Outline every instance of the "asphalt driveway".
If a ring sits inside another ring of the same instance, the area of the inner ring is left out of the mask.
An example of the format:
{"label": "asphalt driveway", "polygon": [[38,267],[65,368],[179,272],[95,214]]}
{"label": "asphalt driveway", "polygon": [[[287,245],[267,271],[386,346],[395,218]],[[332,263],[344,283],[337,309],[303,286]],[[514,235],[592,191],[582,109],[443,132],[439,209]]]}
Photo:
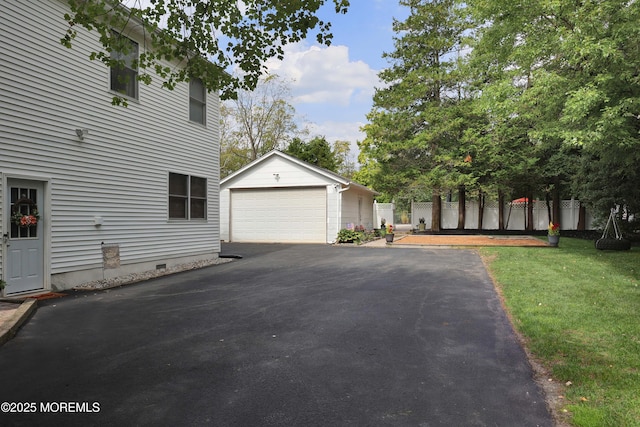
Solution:
{"label": "asphalt driveway", "polygon": [[552,426],[542,393],[532,379],[532,372],[510,326],[479,257],[472,250],[351,248],[320,245],[226,245],[223,253],[243,255],[242,260],[106,291],[73,293],[61,299],[45,301],[13,340],[0,347],[1,384],[0,402],[13,402],[12,410],[31,408],[33,413],[0,413],[1,425],[173,425],[270,426]]}

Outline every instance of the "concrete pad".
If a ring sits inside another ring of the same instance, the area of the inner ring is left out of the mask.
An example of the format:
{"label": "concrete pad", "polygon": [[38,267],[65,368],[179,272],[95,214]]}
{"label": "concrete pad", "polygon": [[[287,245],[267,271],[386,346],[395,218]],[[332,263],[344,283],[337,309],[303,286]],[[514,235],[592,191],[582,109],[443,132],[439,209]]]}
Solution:
{"label": "concrete pad", "polygon": [[37,307],[37,301],[33,299],[29,299],[22,302],[0,302],[0,345],[5,343],[15,336],[18,330],[34,311]]}

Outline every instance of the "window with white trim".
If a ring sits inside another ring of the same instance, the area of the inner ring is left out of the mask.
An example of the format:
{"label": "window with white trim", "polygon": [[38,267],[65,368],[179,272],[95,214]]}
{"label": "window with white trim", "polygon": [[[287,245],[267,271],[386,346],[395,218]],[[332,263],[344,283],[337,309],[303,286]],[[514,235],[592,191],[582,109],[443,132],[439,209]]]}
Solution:
{"label": "window with white trim", "polygon": [[114,37],[117,41],[111,53],[111,60],[121,61],[120,64],[112,66],[110,72],[110,89],[121,94],[134,99],[138,99],[138,71],[136,66],[138,58],[138,44],[132,40],[118,33],[113,32]]}
{"label": "window with white trim", "polygon": [[200,79],[192,77],[189,82],[189,117],[190,121],[196,122],[206,126],[206,89],[203,83]]}
{"label": "window with white trim", "polygon": [[169,209],[169,219],[206,219],[207,205],[207,179],[193,176],[175,173],[169,173],[169,195],[168,199]]}

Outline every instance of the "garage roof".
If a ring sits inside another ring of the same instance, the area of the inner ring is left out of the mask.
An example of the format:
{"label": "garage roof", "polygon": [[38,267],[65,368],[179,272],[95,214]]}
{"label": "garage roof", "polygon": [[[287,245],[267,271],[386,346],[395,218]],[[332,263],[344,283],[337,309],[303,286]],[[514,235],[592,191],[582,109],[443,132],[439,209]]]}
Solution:
{"label": "garage roof", "polygon": [[329,182],[339,184],[343,187],[351,186],[371,193],[375,195],[380,194],[365,186],[352,181],[332,171],[316,166],[290,155],[284,153],[278,150],[272,150],[263,156],[255,160],[232,174],[221,180],[221,187],[239,177],[245,174],[258,165],[275,156],[298,165],[309,170],[311,172],[326,177]]}

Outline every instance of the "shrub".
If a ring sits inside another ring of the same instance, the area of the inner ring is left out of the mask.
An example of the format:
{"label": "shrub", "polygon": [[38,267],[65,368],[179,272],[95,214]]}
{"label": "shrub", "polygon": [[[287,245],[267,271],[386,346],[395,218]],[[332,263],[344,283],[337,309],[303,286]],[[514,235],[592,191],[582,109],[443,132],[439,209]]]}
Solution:
{"label": "shrub", "polygon": [[354,242],[359,243],[362,237],[362,233],[357,231],[346,229],[341,229],[338,234],[337,239],[337,243],[352,243]]}

